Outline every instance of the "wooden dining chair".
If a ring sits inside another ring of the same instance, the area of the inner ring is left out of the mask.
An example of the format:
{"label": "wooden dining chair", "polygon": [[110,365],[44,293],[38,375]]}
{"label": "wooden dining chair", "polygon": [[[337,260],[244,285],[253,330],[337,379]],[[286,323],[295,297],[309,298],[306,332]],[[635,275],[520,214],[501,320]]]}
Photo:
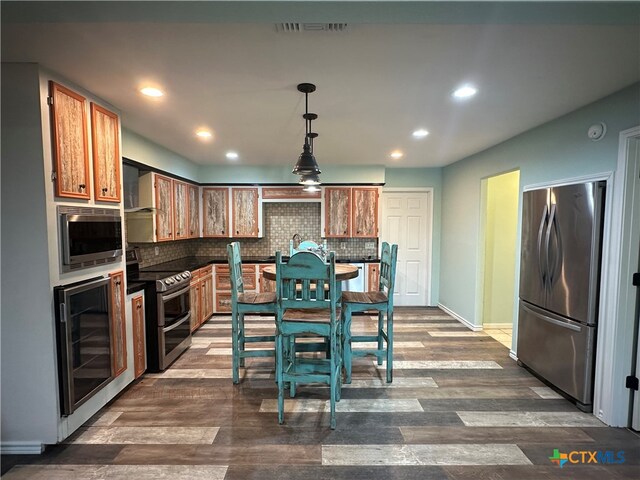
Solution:
{"label": "wooden dining chair", "polygon": [[242,272],[242,266],[239,242],[232,242],[227,247],[231,287],[232,313],[232,379],[234,384],[239,384],[239,368],[244,366],[244,359],[248,357],[275,357],[275,349],[245,350],[245,343],[268,342],[275,342],[275,335],[263,336],[249,336],[245,335],[244,315],[248,313],[256,314],[263,313],[270,313],[275,316],[277,308],[275,292],[267,292],[261,293],[249,292],[245,293]]}
{"label": "wooden dining chair", "polygon": [[[335,254],[331,251],[327,264],[313,252],[301,252],[292,256],[287,263],[283,263],[281,253],[276,252],[276,284],[277,306],[276,326],[276,377],[278,385],[278,421],[281,425],[284,421],[284,395],[285,383],[289,381],[290,397],[294,397],[297,383],[327,383],[330,388],[330,425],[333,430],[336,426],[335,404],[340,398],[342,358],[341,351],[338,299],[338,292],[335,271]],[[310,358],[296,350],[296,337],[311,335],[327,338],[330,350],[329,358]],[[323,296],[314,292],[326,292]],[[312,284],[316,288],[312,292]],[[301,290],[296,289],[301,284]]]}
{"label": "wooden dining chair", "polygon": [[[345,383],[351,383],[352,369],[352,358],[356,356],[375,355],[380,366],[386,356],[386,379],[387,383],[392,383],[393,361],[393,294],[394,290],[397,255],[397,245],[391,245],[383,241],[380,268],[379,283],[376,291],[362,292],[342,291],[342,300],[343,348],[344,353]],[[377,335],[352,335],[351,330],[352,312],[367,312],[373,310],[378,312]],[[377,342],[377,349],[353,349],[352,345],[359,342]],[[384,328],[384,317],[386,313],[386,332]]]}

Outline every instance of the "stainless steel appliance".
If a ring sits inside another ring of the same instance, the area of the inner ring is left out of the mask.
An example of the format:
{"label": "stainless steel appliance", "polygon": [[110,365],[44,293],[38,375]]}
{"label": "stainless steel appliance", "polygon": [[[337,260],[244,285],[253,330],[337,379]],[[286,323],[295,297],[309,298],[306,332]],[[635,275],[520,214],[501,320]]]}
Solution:
{"label": "stainless steel appliance", "polygon": [[111,323],[110,279],[101,277],[92,280],[54,288],[54,296],[57,307],[56,312],[58,363],[60,386],[61,412],[64,416],[72,414],[76,409],[112,380],[111,346],[112,342]]}
{"label": "stainless steel appliance", "polygon": [[592,182],[524,192],[523,198],[522,236],[517,354],[520,362],[549,383],[576,401],[577,406],[585,411],[592,411],[594,363],[595,357],[601,253],[601,241],[605,182]]}
{"label": "stainless steel appliance", "polygon": [[141,282],[145,284],[145,298],[147,365],[147,371],[157,372],[164,370],[184,352],[191,345],[190,308],[190,287],[191,275],[189,271],[156,271],[152,266],[148,269],[139,269],[139,264],[134,252],[127,249],[127,276],[129,282]]}
{"label": "stainless steel appliance", "polygon": [[69,271],[117,261],[121,258],[123,252],[122,233],[122,221],[119,210],[102,208],[59,206],[58,213],[60,226],[61,248],[63,271]]}

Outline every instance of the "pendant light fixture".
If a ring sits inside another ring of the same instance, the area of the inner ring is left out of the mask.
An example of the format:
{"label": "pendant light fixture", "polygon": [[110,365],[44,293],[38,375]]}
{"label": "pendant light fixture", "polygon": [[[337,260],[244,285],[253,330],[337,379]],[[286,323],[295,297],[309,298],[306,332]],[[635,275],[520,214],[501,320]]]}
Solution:
{"label": "pendant light fixture", "polygon": [[305,113],[303,117],[305,120],[305,138],[302,152],[297,162],[292,171],[292,173],[303,176],[300,183],[309,179],[313,175],[319,184],[318,176],[321,172],[314,156],[312,148],[314,138],[318,136],[316,133],[312,133],[310,127],[311,121],[317,119],[317,115],[308,112],[308,94],[316,91],[316,86],[309,83],[302,83],[297,86],[298,91],[305,94]]}

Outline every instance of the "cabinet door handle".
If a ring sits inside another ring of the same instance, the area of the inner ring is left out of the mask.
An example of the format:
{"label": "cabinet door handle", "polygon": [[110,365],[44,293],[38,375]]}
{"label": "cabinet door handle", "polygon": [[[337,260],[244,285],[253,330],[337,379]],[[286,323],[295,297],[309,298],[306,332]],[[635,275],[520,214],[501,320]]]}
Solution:
{"label": "cabinet door handle", "polygon": [[105,194],[107,193],[108,189],[109,188],[105,187],[103,188],[102,189],[102,193]]}
{"label": "cabinet door handle", "polygon": [[84,184],[79,184],[78,186],[80,190],[82,190],[86,188],[86,185]]}
{"label": "cabinet door handle", "polygon": [[137,304],[137,308],[139,311],[142,307],[142,306],[140,303],[138,306]]}

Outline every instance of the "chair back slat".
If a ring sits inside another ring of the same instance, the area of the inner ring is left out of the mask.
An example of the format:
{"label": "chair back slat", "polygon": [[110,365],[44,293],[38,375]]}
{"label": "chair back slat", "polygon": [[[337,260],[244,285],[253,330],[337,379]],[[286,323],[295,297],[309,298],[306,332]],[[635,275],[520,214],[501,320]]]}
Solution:
{"label": "chair back slat", "polygon": [[384,241],[382,245],[380,269],[379,270],[379,291],[386,291],[390,305],[392,306],[395,281],[397,258],[397,244],[391,245]]}
{"label": "chair back slat", "polygon": [[233,242],[227,245],[229,272],[231,287],[232,301],[234,304],[237,302],[238,294],[244,293],[244,283],[242,275],[242,265],[240,249],[240,242]]}
{"label": "chair back slat", "polygon": [[[281,252],[276,252],[276,292],[279,308],[282,312],[287,309],[332,309],[332,321],[335,321],[335,313],[337,302],[337,285],[335,275],[335,253],[331,252],[329,256],[329,263],[325,263],[320,257],[313,253],[307,252],[300,252],[290,258],[287,263],[283,263]],[[325,291],[325,283],[329,286],[326,294],[320,293]],[[312,286],[315,286],[316,291],[312,292]]]}

